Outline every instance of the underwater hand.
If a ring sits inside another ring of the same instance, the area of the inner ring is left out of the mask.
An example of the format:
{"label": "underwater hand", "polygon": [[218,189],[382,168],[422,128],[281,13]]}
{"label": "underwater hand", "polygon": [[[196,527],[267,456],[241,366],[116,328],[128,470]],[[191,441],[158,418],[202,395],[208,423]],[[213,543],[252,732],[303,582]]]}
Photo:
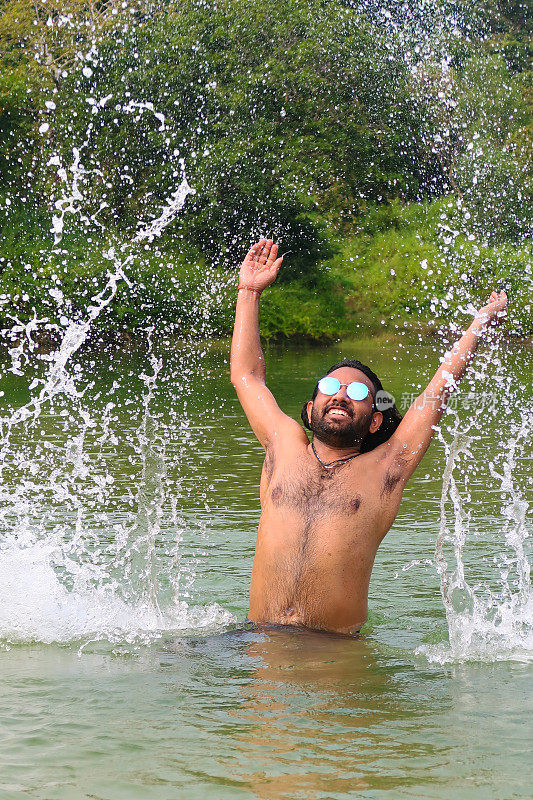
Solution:
{"label": "underwater hand", "polygon": [[277,258],[278,246],[270,239],[262,239],[251,247],[241,266],[239,276],[239,287],[249,288],[259,292],[266,288],[274,282],[276,278],[280,267],[283,260],[283,256]]}
{"label": "underwater hand", "polygon": [[480,309],[476,315],[476,319],[480,320],[485,324],[500,325],[507,317],[507,296],[504,290],[499,292],[493,291],[490,296],[488,304]]}

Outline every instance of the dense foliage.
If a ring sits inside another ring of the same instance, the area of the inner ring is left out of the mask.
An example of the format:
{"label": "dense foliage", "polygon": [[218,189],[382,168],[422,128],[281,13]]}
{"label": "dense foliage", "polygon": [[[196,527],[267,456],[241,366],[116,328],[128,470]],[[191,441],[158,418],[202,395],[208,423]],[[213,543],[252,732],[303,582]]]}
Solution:
{"label": "dense foliage", "polygon": [[[105,277],[104,247],[129,243],[131,289],[123,285],[105,323],[130,328],[164,322],[189,330],[227,330],[231,320],[231,272],[250,240],[264,232],[274,236],[292,253],[283,266],[283,285],[265,299],[264,332],[316,336],[346,332],[355,320],[407,319],[443,321],[451,284],[458,283],[460,298],[480,296],[495,280],[507,283],[521,303],[519,276],[528,265],[527,242],[531,232],[531,50],[526,9],[522,2],[487,2],[481,15],[478,3],[352,2],[345,0],[182,0],[165,4],[109,2],[2,0],[0,23],[0,197],[3,218],[1,290],[6,311],[50,316],[58,298],[48,290],[60,288],[69,314],[81,310]],[[130,244],[139,221],[155,217],[182,178],[183,170],[195,192],[155,248]],[[55,201],[71,197],[66,233],[54,249],[49,225]],[[521,330],[530,328],[530,315],[521,311],[516,318]],[[444,242],[446,228],[453,231],[452,244]],[[427,281],[428,259],[436,279]],[[79,159],[78,184],[71,169]]]}

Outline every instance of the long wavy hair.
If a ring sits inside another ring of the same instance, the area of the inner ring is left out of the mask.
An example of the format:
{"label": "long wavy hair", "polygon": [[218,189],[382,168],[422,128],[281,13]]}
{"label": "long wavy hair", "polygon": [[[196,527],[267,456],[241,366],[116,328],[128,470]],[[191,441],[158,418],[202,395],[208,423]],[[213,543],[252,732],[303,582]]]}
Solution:
{"label": "long wavy hair", "polygon": [[[381,411],[383,415],[383,420],[378,430],[373,433],[368,433],[363,440],[361,444],[361,453],[368,452],[372,450],[389,439],[400,423],[403,418],[393,402],[391,406]],[[329,368],[326,374],[327,375],[340,368],[344,367],[348,367],[356,369],[362,372],[369,378],[373,385],[375,390],[374,395],[374,400],[376,393],[385,391],[379,378],[368,366],[357,360],[353,359],[345,359],[335,364]],[[303,404],[301,415],[302,422],[307,429],[311,430],[310,421],[307,412],[307,402]],[[318,392],[318,382],[314,389],[311,399],[314,401]]]}

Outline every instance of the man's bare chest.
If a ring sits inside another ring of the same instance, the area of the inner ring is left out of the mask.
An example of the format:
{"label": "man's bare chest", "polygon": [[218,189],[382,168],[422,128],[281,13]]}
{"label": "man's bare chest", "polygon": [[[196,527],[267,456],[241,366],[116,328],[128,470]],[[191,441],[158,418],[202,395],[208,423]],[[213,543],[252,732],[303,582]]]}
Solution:
{"label": "man's bare chest", "polygon": [[367,481],[357,479],[357,475],[347,471],[348,465],[334,470],[317,469],[299,464],[292,464],[282,470],[274,470],[266,492],[266,502],[274,509],[300,514],[307,519],[315,519],[332,516],[341,517],[351,517],[369,511],[375,505]]}

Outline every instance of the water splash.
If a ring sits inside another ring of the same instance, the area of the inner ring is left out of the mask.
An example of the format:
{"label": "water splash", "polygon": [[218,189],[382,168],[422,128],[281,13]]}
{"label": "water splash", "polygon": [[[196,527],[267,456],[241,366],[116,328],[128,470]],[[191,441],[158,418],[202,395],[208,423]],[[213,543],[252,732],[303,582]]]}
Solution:
{"label": "water splash", "polygon": [[[9,350],[11,365],[7,370],[21,379],[35,373],[29,383],[30,400],[0,417],[0,583],[1,589],[0,638],[3,642],[105,640],[113,642],[147,641],[169,630],[198,629],[229,624],[234,617],[213,603],[203,608],[190,605],[180,595],[180,581],[184,577],[184,593],[188,596],[193,575],[183,564],[179,544],[188,523],[178,512],[180,483],[167,480],[165,444],[180,434],[180,423],[167,430],[153,407],[163,360],[153,352],[150,330],[147,336],[147,365],[139,375],[141,401],[133,415],[128,461],[137,470],[133,487],[120,485],[120,478],[114,474],[112,453],[104,451],[109,446],[129,450],[122,439],[121,399],[113,399],[121,385],[106,386],[103,411],[99,412],[101,394],[74,358],[86,341],[95,322],[115,298],[121,280],[132,287],[126,271],[133,258],[131,247],[144,241],[146,249],[179,214],[193,189],[187,182],[184,160],[180,160],[181,182],[151,221],[140,222],[132,243],[106,249],[102,255],[110,263],[104,287],[94,295],[82,319],[62,318],[62,325],[50,325],[60,336],[59,346],[48,353],[40,350],[38,333],[49,320],[35,317],[25,323],[15,318],[8,335],[16,342]],[[83,166],[83,153],[90,141],[90,125],[83,146],[72,148],[73,160],[67,169],[58,155],[50,158],[48,165],[57,169],[61,195],[52,205],[58,213],[53,216],[54,251],[61,245],[68,220],[76,219],[85,226],[100,225],[96,216],[106,205],[89,215],[90,200],[84,193],[89,173]],[[181,403],[187,396],[187,377],[196,356],[193,349],[184,347],[180,361],[181,380],[176,381]],[[152,112],[164,128],[165,120],[150,103],[130,104],[128,114],[136,108]],[[64,300],[62,291],[54,287],[49,293],[61,309]]]}
{"label": "water splash", "polygon": [[[488,376],[495,366],[502,367],[494,344],[482,360],[476,377],[477,396],[481,398],[491,382],[497,386],[499,396],[511,402],[502,410],[507,417],[472,416],[466,423],[455,410],[450,412],[448,430],[439,430],[438,437],[443,445],[446,459],[440,506],[440,531],[436,543],[435,558],[448,627],[449,645],[424,645],[417,650],[431,661],[442,663],[476,660],[488,661],[507,660],[530,661],[533,657],[533,595],[531,590],[530,567],[526,543],[531,531],[526,485],[527,466],[530,462],[533,425],[532,399],[508,383],[506,373]],[[491,454],[483,451],[483,430],[490,423],[498,425],[501,438],[500,450]]]}
{"label": "water splash", "polygon": [[190,606],[184,601],[177,601],[161,609],[158,604],[146,599],[125,600],[119,588],[95,579],[95,570],[83,565],[77,565],[75,584],[69,589],[60,579],[54,565],[56,560],[53,546],[45,542],[24,546],[13,545],[0,548],[0,575],[2,586],[2,602],[0,606],[0,639],[5,645],[32,642],[57,643],[99,641],[132,644],[147,643],[171,631],[219,629],[234,622],[234,617],[215,603],[207,606]]}

